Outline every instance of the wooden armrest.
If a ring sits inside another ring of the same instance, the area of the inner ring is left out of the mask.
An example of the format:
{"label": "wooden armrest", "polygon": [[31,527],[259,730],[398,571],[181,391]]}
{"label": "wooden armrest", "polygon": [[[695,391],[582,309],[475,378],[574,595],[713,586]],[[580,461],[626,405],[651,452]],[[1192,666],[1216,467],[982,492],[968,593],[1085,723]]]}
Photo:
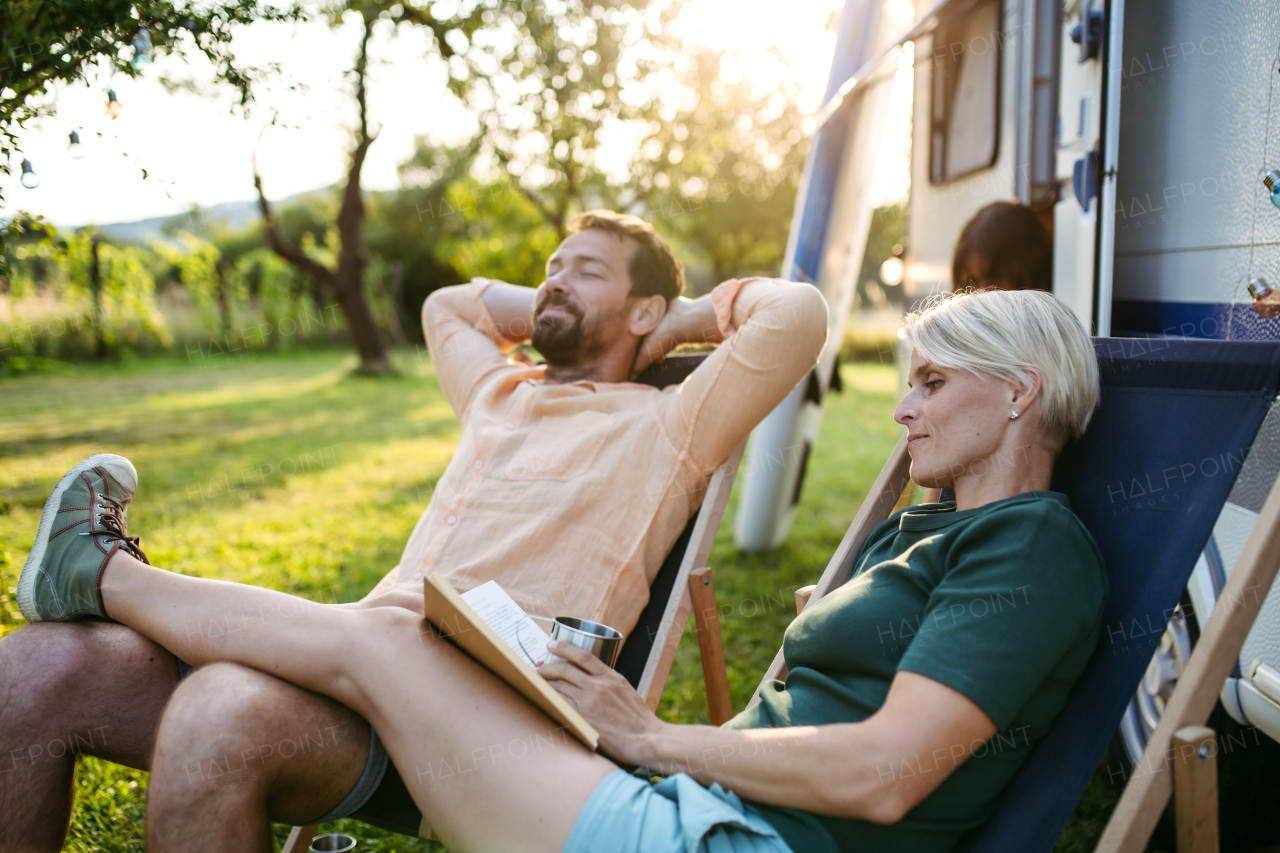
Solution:
{"label": "wooden armrest", "polygon": [[1203,726],[1187,726],[1177,731],[1173,736],[1175,804],[1177,847],[1178,853],[1219,853],[1218,793],[1216,756],[1218,744],[1213,730]]}
{"label": "wooden armrest", "polygon": [[817,587],[816,584],[802,587],[795,591],[795,599],[797,615],[801,614]]}
{"label": "wooden armrest", "polygon": [[694,614],[711,724],[718,726],[732,718],[733,713],[720,627],[719,615],[710,568],[703,567],[690,572],[688,585]]}

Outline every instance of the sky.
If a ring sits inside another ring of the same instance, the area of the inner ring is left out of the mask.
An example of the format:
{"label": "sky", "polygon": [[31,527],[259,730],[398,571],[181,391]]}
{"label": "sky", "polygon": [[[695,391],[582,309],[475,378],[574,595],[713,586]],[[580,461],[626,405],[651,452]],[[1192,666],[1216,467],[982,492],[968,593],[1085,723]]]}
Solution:
{"label": "sky", "polygon": [[[344,175],[354,111],[350,85],[343,77],[353,58],[359,26],[351,22],[333,30],[323,23],[251,25],[237,35],[236,54],[248,63],[278,62],[283,73],[257,90],[257,102],[248,118],[231,110],[232,98],[226,92],[167,93],[158,81],[162,64],[182,72],[177,60],[162,58],[140,80],[105,76],[57,89],[54,115],[30,126],[20,137],[24,154],[42,180],[34,191],[19,186],[17,161],[12,175],[3,178],[6,218],[18,209],[41,214],[56,225],[124,222],[254,197],[252,164],[255,151],[268,197],[278,199],[333,184]],[[804,110],[816,112],[827,78],[835,38],[824,27],[841,0],[789,0],[782,16],[775,0],[697,0],[682,25],[685,36],[715,47],[741,49],[757,59],[751,73],[763,90],[775,87],[781,74],[791,75],[802,86]],[[363,171],[363,185],[370,190],[392,189],[398,184],[396,166],[412,153],[415,137],[425,134],[441,142],[464,138],[475,124],[445,91],[443,65],[426,57],[426,40],[423,34],[404,28],[394,38],[382,33],[370,54],[375,58],[370,87],[371,118],[378,133]],[[77,161],[66,154],[69,131],[78,129],[86,155]],[[105,114],[106,90],[113,86],[124,110],[114,121]],[[768,57],[772,45],[785,60],[786,66]]]}

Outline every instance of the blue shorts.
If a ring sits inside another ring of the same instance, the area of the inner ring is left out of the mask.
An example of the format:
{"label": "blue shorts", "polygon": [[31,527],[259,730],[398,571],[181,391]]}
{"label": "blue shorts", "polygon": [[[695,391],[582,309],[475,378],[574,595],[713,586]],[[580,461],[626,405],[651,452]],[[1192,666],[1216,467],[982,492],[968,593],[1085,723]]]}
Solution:
{"label": "blue shorts", "polygon": [[793,853],[769,822],[747,810],[737,795],[714,784],[708,789],[685,774],[678,774],[655,783],[619,770],[605,778],[591,795],[578,818],[563,853]]}

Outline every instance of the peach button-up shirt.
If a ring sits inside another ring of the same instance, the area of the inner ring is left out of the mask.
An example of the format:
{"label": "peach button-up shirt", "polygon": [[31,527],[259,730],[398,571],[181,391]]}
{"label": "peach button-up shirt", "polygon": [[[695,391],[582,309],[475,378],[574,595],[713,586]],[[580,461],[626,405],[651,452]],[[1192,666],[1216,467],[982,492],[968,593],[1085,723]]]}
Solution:
{"label": "peach button-up shirt", "polygon": [[[501,337],[481,301],[487,280],[439,291],[424,309],[425,331],[439,384],[461,421],[459,445],[387,582],[415,584],[437,569],[461,592],[493,579],[528,613],[549,617],[574,616],[599,621],[629,633],[647,602],[650,583],[700,502],[713,472],[813,367],[826,339],[827,307],[817,288],[776,279],[727,281],[712,292],[717,320],[726,340],[681,384],[661,390],[637,383],[546,383],[544,367],[515,363],[503,354],[513,346]],[[460,299],[478,302],[480,322],[469,323],[457,309]]]}

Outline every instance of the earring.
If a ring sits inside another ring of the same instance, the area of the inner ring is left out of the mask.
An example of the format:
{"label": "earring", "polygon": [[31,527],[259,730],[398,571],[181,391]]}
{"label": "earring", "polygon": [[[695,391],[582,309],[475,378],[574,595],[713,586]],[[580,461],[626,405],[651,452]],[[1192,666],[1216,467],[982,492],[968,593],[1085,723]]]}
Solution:
{"label": "earring", "polygon": [[1010,419],[1015,420],[1019,417],[1019,413],[1015,410],[1013,410],[1010,415]]}

